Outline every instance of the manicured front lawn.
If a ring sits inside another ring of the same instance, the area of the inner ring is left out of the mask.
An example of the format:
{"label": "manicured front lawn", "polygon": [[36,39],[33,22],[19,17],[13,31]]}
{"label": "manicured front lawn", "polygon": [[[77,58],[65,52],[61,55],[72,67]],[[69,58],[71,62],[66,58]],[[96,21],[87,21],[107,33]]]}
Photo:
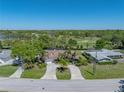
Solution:
{"label": "manicured front lawn", "polygon": [[67,80],[71,79],[71,74],[69,69],[68,68],[63,71],[65,72],[61,72],[56,69],[56,76],[58,80]]}
{"label": "manicured front lawn", "polygon": [[26,70],[22,73],[21,78],[28,78],[39,79],[45,74],[46,70],[46,65],[43,65],[42,68],[39,68],[35,67],[31,69]]}
{"label": "manicured front lawn", "polygon": [[96,73],[94,76],[93,73],[92,64],[90,64],[87,66],[83,66],[79,67],[84,78],[87,79],[104,79],[119,78],[124,78],[124,63],[119,63],[115,65],[97,65],[96,68]]}
{"label": "manicured front lawn", "polygon": [[5,66],[0,66],[0,77],[9,77],[11,75],[17,70],[18,66],[7,65]]}

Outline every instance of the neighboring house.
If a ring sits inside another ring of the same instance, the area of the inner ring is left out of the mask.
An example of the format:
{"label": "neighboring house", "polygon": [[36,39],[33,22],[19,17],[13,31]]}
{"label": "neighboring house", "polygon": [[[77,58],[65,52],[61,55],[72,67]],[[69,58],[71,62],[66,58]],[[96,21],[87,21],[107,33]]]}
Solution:
{"label": "neighboring house", "polygon": [[121,52],[116,52],[112,50],[103,49],[101,50],[87,51],[85,53],[91,56],[97,60],[99,62],[112,61],[110,60],[122,58],[124,55],[124,54],[120,53]]}
{"label": "neighboring house", "polygon": [[0,64],[6,63],[4,61],[0,59]]}
{"label": "neighboring house", "polygon": [[5,50],[7,49],[3,50],[2,51],[0,54],[0,63],[4,63],[9,60],[11,59],[11,50]]}

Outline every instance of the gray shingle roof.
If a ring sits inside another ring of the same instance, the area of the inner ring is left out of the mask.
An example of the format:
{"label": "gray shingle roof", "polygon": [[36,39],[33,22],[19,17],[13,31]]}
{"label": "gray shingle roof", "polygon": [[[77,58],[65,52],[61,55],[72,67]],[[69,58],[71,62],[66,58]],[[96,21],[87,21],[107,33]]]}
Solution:
{"label": "gray shingle roof", "polygon": [[85,52],[91,55],[93,57],[99,61],[105,59],[111,60],[112,59],[108,56],[123,56],[123,54],[119,52],[116,52],[112,50],[103,49],[96,52],[96,51]]}
{"label": "gray shingle roof", "polygon": [[2,50],[2,52],[0,54],[0,59],[4,61],[7,61],[11,59],[11,50]]}

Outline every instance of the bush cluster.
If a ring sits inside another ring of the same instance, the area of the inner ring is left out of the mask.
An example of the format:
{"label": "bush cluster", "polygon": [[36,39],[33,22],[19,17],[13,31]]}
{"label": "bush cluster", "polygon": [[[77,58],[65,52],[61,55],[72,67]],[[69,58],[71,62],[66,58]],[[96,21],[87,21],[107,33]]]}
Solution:
{"label": "bush cluster", "polygon": [[77,66],[79,66],[86,65],[84,66],[88,65],[88,60],[84,57],[79,57],[78,63],[77,61],[75,64]]}
{"label": "bush cluster", "polygon": [[88,63],[89,63],[93,62],[91,61],[94,60],[91,56],[85,53],[81,54],[86,58]]}
{"label": "bush cluster", "polygon": [[37,64],[37,65],[40,69],[45,67],[47,65],[44,63],[40,63],[42,64]]}
{"label": "bush cluster", "polygon": [[99,65],[108,65],[115,64],[119,63],[115,60],[111,61],[105,62],[98,62]]}
{"label": "bush cluster", "polygon": [[32,69],[34,66],[34,64],[30,63],[25,63],[24,65],[24,69]]}

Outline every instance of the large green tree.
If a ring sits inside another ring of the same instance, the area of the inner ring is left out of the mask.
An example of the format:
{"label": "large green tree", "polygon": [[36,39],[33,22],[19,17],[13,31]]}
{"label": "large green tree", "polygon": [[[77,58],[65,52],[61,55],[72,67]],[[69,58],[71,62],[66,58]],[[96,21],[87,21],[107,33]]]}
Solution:
{"label": "large green tree", "polygon": [[14,44],[12,48],[12,55],[13,57],[17,57],[17,56],[22,58],[24,61],[24,62],[28,62],[29,64],[29,62],[33,63],[36,56],[37,55],[43,53],[43,50],[42,43],[39,43],[39,42],[35,40],[36,41],[29,42],[31,41],[19,41],[15,43]]}
{"label": "large green tree", "polygon": [[71,48],[75,47],[77,45],[77,41],[73,39],[69,39],[68,42],[68,47]]}
{"label": "large green tree", "polygon": [[102,39],[98,40],[96,42],[95,48],[97,49],[101,49],[106,45],[106,41]]}

